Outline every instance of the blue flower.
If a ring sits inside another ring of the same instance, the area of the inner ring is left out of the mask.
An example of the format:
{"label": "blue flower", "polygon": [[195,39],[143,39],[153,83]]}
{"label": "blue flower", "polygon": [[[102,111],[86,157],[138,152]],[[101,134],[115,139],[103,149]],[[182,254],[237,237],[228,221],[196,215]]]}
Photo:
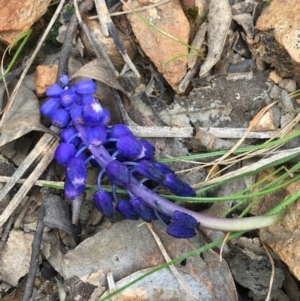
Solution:
{"label": "blue flower", "polygon": [[196,196],[196,192],[195,191],[191,186],[186,183],[184,183],[184,189],[179,196],[189,197],[193,197]]}
{"label": "blue flower", "polygon": [[103,108],[101,122],[100,120],[101,124],[101,125],[106,126],[108,125],[111,119],[111,117],[110,113],[107,109]]}
{"label": "blue flower", "polygon": [[66,175],[71,182],[75,187],[78,187],[85,184],[87,176],[87,172],[86,167],[84,161],[77,157],[74,157],[69,160],[66,166]]}
{"label": "blue flower", "polygon": [[117,139],[121,136],[126,135],[132,135],[132,133],[128,127],[122,124],[116,124],[112,126],[109,133],[109,138],[113,138]]}
{"label": "blue flower", "polygon": [[68,199],[73,200],[77,197],[81,195],[84,191],[85,189],[85,185],[77,186],[79,187],[74,186],[70,180],[71,179],[66,178],[64,185],[64,191],[65,195]]}
{"label": "blue flower", "polygon": [[75,127],[68,127],[70,128],[63,129],[60,134],[60,138],[61,138],[63,142],[67,142],[75,145],[76,146],[80,143],[81,139],[80,141],[79,135]]}
{"label": "blue flower", "polygon": [[93,80],[89,79],[86,79],[81,81],[76,84],[76,92],[82,95],[88,94],[92,94],[96,92],[96,84]]}
{"label": "blue flower", "polygon": [[82,95],[81,101],[81,105],[85,106],[86,105],[96,102],[96,100],[93,95],[88,94],[83,96]]}
{"label": "blue flower", "polygon": [[86,127],[86,138],[88,145],[92,145],[93,146],[98,147],[104,143],[106,141],[107,137],[107,131],[105,127],[100,125],[96,125],[98,126],[90,126]]}
{"label": "blue flower", "polygon": [[136,197],[132,199],[131,198],[130,203],[133,207],[135,211],[144,221],[149,222],[154,219],[157,219],[153,210],[153,209],[148,207],[145,202],[141,197]]}
{"label": "blue flower", "polygon": [[165,173],[165,178],[162,182],[163,185],[167,188],[173,193],[177,195],[185,189],[184,184],[175,174],[176,173],[167,173],[166,175]]}
{"label": "blue flower", "polygon": [[171,222],[168,227],[167,229],[167,233],[172,236],[176,238],[191,238],[195,236],[196,234],[195,229],[191,228],[186,228],[182,226],[179,224]]}
{"label": "blue flower", "polygon": [[55,83],[53,85],[46,89],[46,95],[49,97],[59,97],[61,93],[62,93],[64,89],[59,85],[59,84]]}
{"label": "blue flower", "polygon": [[69,79],[67,75],[62,75],[60,78],[60,82],[61,82],[63,86],[68,86],[69,82]]}
{"label": "blue flower", "polygon": [[134,208],[128,201],[124,200],[119,200],[116,205],[116,209],[124,218],[132,220],[138,220],[139,218],[139,216],[134,209]]}
{"label": "blue flower", "polygon": [[40,109],[42,114],[46,116],[47,117],[51,117],[54,112],[60,107],[60,104],[57,98],[50,98],[45,102],[44,102]]}
{"label": "blue flower", "polygon": [[[195,195],[195,191],[187,184],[181,181],[167,165],[156,162],[153,158],[156,148],[148,141],[135,137],[127,126],[118,124],[108,128],[107,126],[110,121],[110,112],[101,106],[91,94],[96,92],[96,84],[92,79],[83,80],[74,85],[69,86],[69,78],[64,74],[60,79],[62,86],[55,84],[47,89],[46,93],[50,98],[41,106],[41,112],[51,119],[52,125],[63,129],[60,135],[62,142],[57,148],[55,154],[56,161],[65,166],[66,179],[64,188],[66,197],[73,200],[84,192],[87,175],[86,163],[90,162],[102,169],[98,178],[98,186],[99,190],[94,197],[95,206],[110,219],[114,213],[114,207],[110,196],[108,192],[101,190],[101,173],[106,172],[107,177],[115,190],[115,186],[126,189],[132,198],[130,201],[123,200],[117,201],[116,208],[125,218],[137,220],[139,216],[147,222],[159,218],[168,228],[168,233],[174,237],[187,238],[196,235],[195,228],[200,225],[193,216],[180,212],[180,207],[162,198],[158,200],[154,193],[131,175],[133,173],[165,186],[173,193],[182,196],[190,196]],[[134,191],[139,191],[142,196],[135,195]],[[151,208],[156,206],[156,212]],[[178,209],[174,213],[174,207]],[[130,161],[123,164],[124,161]]]}
{"label": "blue flower", "polygon": [[71,158],[75,157],[76,153],[76,149],[74,145],[69,143],[61,143],[57,148],[54,156],[56,160],[59,164],[63,165],[67,164],[67,163]]}
{"label": "blue flower", "polygon": [[192,216],[186,213],[178,211],[175,211],[172,220],[172,222],[176,223],[186,228],[196,228],[199,226],[199,222]]}
{"label": "blue flower", "polygon": [[112,184],[116,185],[117,187],[124,188],[130,183],[131,176],[129,171],[127,167],[122,163],[117,160],[112,160],[106,165],[105,169],[107,176]]}
{"label": "blue flower", "polygon": [[139,139],[135,137],[132,135],[124,135],[120,136],[118,141],[116,145],[118,150],[125,156],[131,159],[140,159],[144,156],[145,152],[145,149]]}
{"label": "blue flower", "polygon": [[175,173],[168,165],[154,161],[153,163],[165,174],[175,174]]}
{"label": "blue flower", "polygon": [[93,102],[84,106],[83,111],[83,118],[86,124],[91,125],[96,125],[100,123],[102,119],[103,115],[103,110],[102,106],[98,103],[97,102]]}
{"label": "blue flower", "polygon": [[111,218],[113,217],[114,213],[114,209],[112,201],[109,193],[105,191],[101,190],[101,191],[96,192],[94,196],[94,203],[97,209],[105,215],[106,217]]}
{"label": "blue flower", "polygon": [[135,166],[135,171],[139,174],[151,180],[156,182],[160,182],[163,181],[165,176],[163,172],[150,161],[148,160],[140,160]]}
{"label": "blue flower", "polygon": [[144,139],[139,140],[141,141],[143,148],[144,146],[145,151],[144,156],[143,158],[145,159],[149,159],[153,158],[155,152],[155,148],[151,143]]}
{"label": "blue flower", "polygon": [[72,108],[70,112],[71,118],[74,124],[84,124],[84,121],[82,115],[83,110],[83,106],[77,106],[73,108]]}
{"label": "blue flower", "polygon": [[71,106],[71,105],[77,101],[77,96],[72,90],[68,89],[63,91],[60,96],[60,102],[62,106],[66,108]]}
{"label": "blue flower", "polygon": [[65,128],[68,123],[70,119],[69,112],[65,109],[58,109],[54,111],[51,116],[52,117],[51,120],[53,126],[60,128]]}

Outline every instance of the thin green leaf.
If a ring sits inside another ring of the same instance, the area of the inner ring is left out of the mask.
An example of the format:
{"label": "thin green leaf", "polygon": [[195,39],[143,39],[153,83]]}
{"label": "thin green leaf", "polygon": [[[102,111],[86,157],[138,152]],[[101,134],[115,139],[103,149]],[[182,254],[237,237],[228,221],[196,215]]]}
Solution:
{"label": "thin green leaf", "polygon": [[25,45],[28,39],[32,32],[31,28],[21,33],[11,44],[8,49],[9,49],[9,51],[21,40],[23,39],[22,43],[21,43],[13,57],[7,68],[3,74],[1,76],[0,74],[0,79],[3,79],[8,73],[11,69],[18,57],[21,51]]}
{"label": "thin green leaf", "polygon": [[184,54],[179,54],[173,57],[168,60],[162,65],[165,67],[170,63],[173,61],[174,61],[182,57],[197,56],[203,57],[202,56],[202,54],[201,53],[191,52],[190,53]]}

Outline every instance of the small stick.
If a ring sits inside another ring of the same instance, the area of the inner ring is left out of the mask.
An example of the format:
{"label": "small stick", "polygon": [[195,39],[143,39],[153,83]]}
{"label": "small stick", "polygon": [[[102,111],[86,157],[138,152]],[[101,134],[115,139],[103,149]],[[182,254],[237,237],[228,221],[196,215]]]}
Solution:
{"label": "small stick", "polygon": [[[43,158],[42,159],[36,167],[35,169],[30,175],[22,186],[15,195],[3,212],[0,217],[0,227],[4,224],[14,211],[20,203],[21,201],[27,193],[31,188],[33,184],[37,181],[40,176],[45,170],[49,164],[53,159],[54,153],[58,145],[58,142],[55,142],[51,144],[50,143],[49,147],[44,154]],[[15,183],[17,179],[13,179],[12,182]],[[7,185],[3,188],[3,190],[5,189]]]}
{"label": "small stick", "polygon": [[275,267],[274,260],[269,250],[269,249],[262,240],[260,240],[269,258],[271,265],[271,274],[269,283],[269,287],[267,296],[265,300],[265,301],[269,301],[271,296],[272,289],[273,283],[274,285],[275,271]]}
{"label": "small stick", "polygon": [[109,32],[119,52],[122,56],[123,59],[128,65],[134,73],[138,79],[139,78],[142,77],[141,76],[128,55],[126,50],[117,34],[116,30],[109,14],[106,4],[104,0],[95,0],[95,3],[98,14],[101,27],[102,34],[107,37]]}
{"label": "small stick", "polygon": [[[153,229],[153,227],[150,223],[146,223],[147,226],[149,230],[153,236],[162,254],[166,261],[166,262],[170,262],[171,260],[171,259],[168,254],[159,237],[155,232]],[[184,280],[179,273],[174,264],[170,264],[169,267],[179,282],[183,287],[187,293],[197,300],[201,300],[195,296],[187,285]]]}
{"label": "small stick", "polygon": [[97,46],[92,35],[90,35],[88,28],[81,18],[80,12],[78,8],[78,5],[77,0],[74,0],[74,2],[75,12],[80,26],[86,36],[91,47],[95,53],[98,58],[104,58],[108,64],[108,65],[117,77],[119,76],[119,73],[115,68],[113,64],[110,59],[105,50],[102,46],[100,42],[98,44],[99,47],[97,47]]}
{"label": "small stick", "polygon": [[39,262],[40,246],[44,229],[44,225],[43,221],[45,214],[45,208],[43,204],[42,205],[39,212],[36,230],[32,244],[32,251],[30,265],[25,290],[22,301],[29,301],[32,295],[33,291],[33,287],[36,275],[37,270],[39,266]]}
{"label": "small stick", "polygon": [[[172,0],[163,0],[165,1],[161,1],[161,2],[146,6],[140,8],[136,8],[135,11],[136,12],[147,10],[151,8],[153,8],[159,6],[168,2]],[[134,12],[130,10],[125,10],[121,12],[110,13],[111,18],[112,17],[121,15],[126,14],[131,14]],[[96,19],[99,17],[97,16],[92,16],[88,18],[91,19]]]}
{"label": "small stick", "polygon": [[[69,58],[71,51],[72,46],[72,42],[75,36],[77,29],[78,23],[77,16],[74,14],[69,22],[65,37],[65,39],[62,46],[60,54],[60,58],[58,70],[58,79],[64,74],[66,74],[68,69],[68,64]],[[79,8],[80,13],[83,14],[92,9],[94,4],[93,0],[86,0],[81,3],[81,4]]]}
{"label": "small stick", "polygon": [[4,244],[6,241],[10,232],[11,227],[13,220],[14,216],[12,215],[9,219],[3,232],[1,237],[0,244],[0,255]]}

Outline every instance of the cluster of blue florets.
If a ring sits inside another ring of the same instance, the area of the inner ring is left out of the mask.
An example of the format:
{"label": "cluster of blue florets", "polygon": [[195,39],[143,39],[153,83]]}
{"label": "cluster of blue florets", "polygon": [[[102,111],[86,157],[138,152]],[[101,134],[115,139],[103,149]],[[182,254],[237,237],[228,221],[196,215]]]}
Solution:
{"label": "cluster of blue florets", "polygon": [[[98,189],[94,196],[94,202],[97,209],[110,219],[114,214],[115,210],[119,211],[121,215],[128,219],[136,220],[140,218],[147,222],[158,218],[167,228],[168,233],[174,237],[187,238],[194,236],[199,223],[195,218],[188,214],[180,211],[180,207],[156,195],[143,184],[147,181],[151,181],[159,187],[167,188],[174,194],[180,196],[194,196],[195,192],[189,185],[181,181],[172,170],[166,165],[158,162],[153,159],[155,148],[152,144],[145,140],[135,137],[127,126],[120,124],[109,126],[110,118],[110,112],[101,106],[92,94],[96,92],[96,83],[90,79],[83,80],[74,85],[69,85],[69,78],[65,75],[60,78],[61,84],[54,84],[46,90],[47,99],[41,108],[41,113],[51,119],[52,125],[61,129],[60,135],[61,141],[55,152],[55,159],[61,165],[65,166],[65,172],[66,176],[64,190],[66,197],[72,201],[83,193],[88,173],[86,167],[88,163],[100,169],[97,183]],[[101,182],[104,173],[112,184],[113,192],[113,197],[105,190],[101,189]],[[130,200],[118,199],[114,187],[124,188],[127,192]]]}

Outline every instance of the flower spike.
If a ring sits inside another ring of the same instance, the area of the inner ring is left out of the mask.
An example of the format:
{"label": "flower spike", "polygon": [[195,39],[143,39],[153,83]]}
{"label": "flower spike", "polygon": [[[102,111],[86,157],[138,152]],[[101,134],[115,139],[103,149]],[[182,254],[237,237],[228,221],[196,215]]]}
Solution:
{"label": "flower spike", "polygon": [[[154,160],[155,147],[148,141],[135,137],[127,126],[118,123],[109,128],[110,112],[101,106],[92,95],[96,92],[96,83],[91,78],[80,81],[74,85],[70,85],[68,76],[64,75],[59,79],[62,85],[54,84],[45,91],[48,98],[41,108],[41,113],[51,119],[52,125],[62,129],[60,136],[62,141],[55,152],[55,157],[58,163],[65,166],[66,179],[64,186],[65,195],[70,201],[75,200],[84,192],[87,175],[86,164],[90,163],[100,168],[97,182],[98,190],[95,194],[94,201],[96,208],[109,218],[113,216],[115,210],[119,212],[123,217],[134,220],[141,218],[148,222],[158,218],[167,228],[167,232],[175,238],[189,238],[194,236],[199,225],[206,228],[227,231],[236,231],[249,230],[271,225],[283,218],[282,214],[272,216],[254,217],[239,219],[229,219],[207,216],[182,207],[166,199],[148,187],[165,187],[178,196],[194,196],[195,192],[192,187],[180,180],[170,167]],[[112,193],[116,202],[115,208],[109,193],[101,189],[102,173],[105,173],[112,186]],[[129,195],[129,201],[124,199],[118,200],[115,187],[125,189]]]}

